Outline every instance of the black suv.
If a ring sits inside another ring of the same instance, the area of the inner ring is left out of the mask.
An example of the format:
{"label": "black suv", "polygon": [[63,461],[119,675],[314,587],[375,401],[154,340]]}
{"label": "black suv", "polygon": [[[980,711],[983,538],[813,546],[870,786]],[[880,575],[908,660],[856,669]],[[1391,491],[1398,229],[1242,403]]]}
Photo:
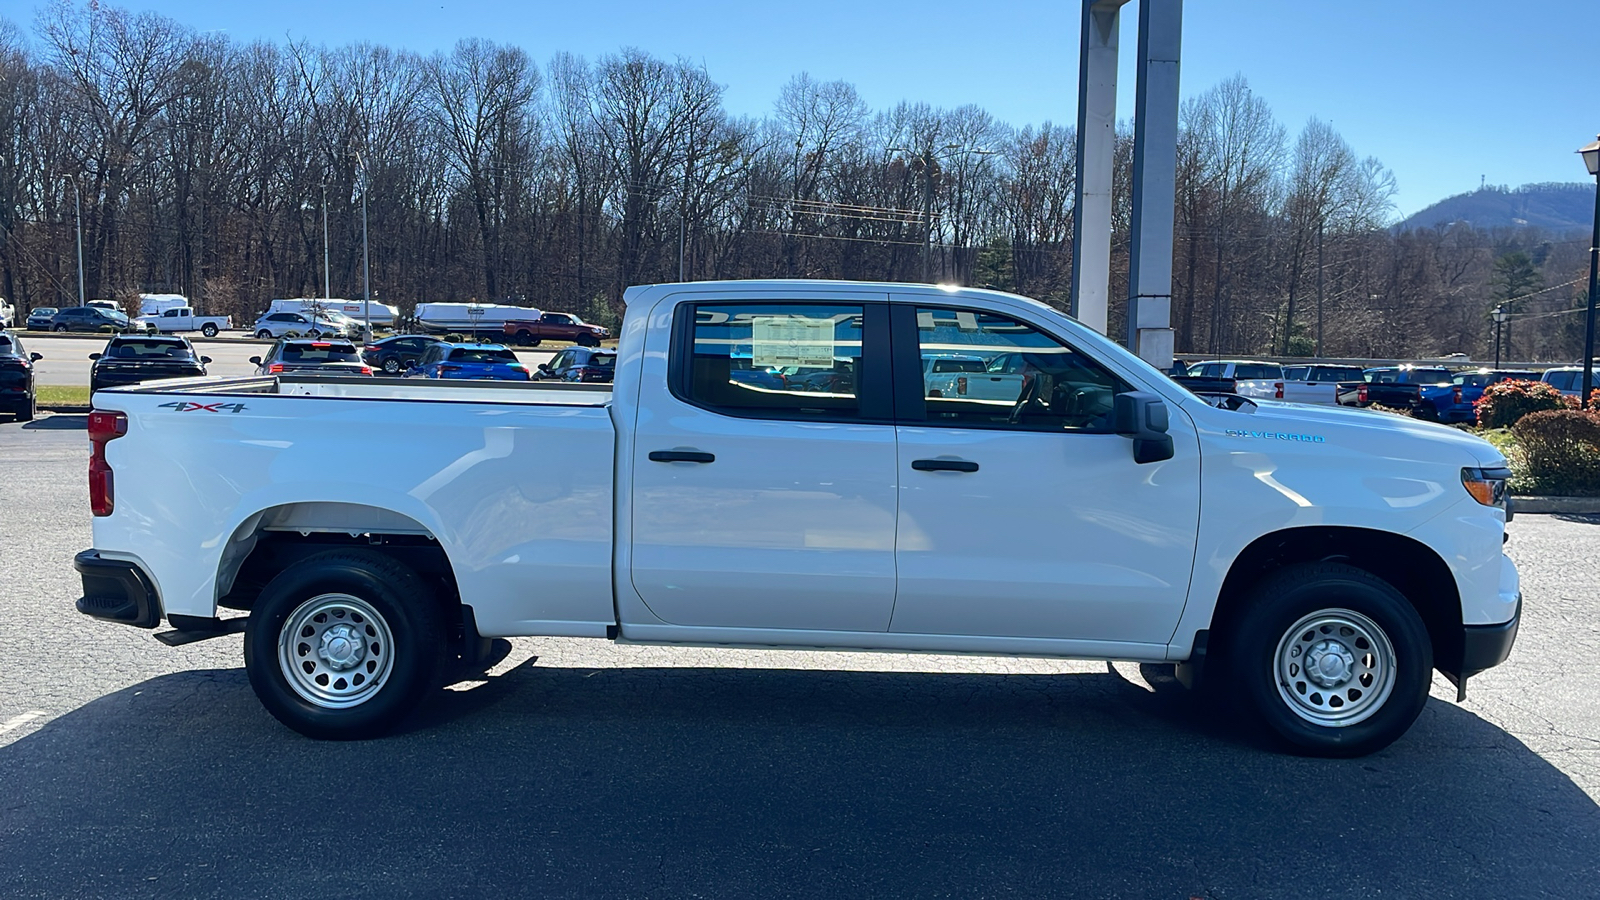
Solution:
{"label": "black suv", "polygon": [[150,380],[202,376],[207,375],[205,365],[211,361],[209,357],[197,356],[190,342],[182,336],[156,335],[123,335],[112,338],[103,351],[89,355],[94,362],[91,371],[91,393],[110,387],[137,383]]}
{"label": "black suv", "polygon": [[98,332],[102,327],[109,326],[115,331],[121,332],[137,330],[137,326],[121,311],[87,306],[63,309],[52,318],[51,327],[52,332]]}
{"label": "black suv", "polygon": [[18,421],[28,421],[34,419],[36,400],[33,368],[32,363],[43,357],[37,353],[27,353],[16,335],[0,332],[0,412],[8,412]]}

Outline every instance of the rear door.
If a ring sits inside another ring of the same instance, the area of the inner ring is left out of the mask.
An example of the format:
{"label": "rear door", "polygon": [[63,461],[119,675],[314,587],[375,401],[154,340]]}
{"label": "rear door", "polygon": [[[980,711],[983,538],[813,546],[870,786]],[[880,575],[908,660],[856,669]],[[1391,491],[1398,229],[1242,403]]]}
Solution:
{"label": "rear door", "polygon": [[[676,307],[670,346],[647,346],[633,448],[631,583],[654,616],[674,625],[880,633],[888,628],[895,596],[896,453],[889,380],[887,311],[883,294],[841,292],[759,302],[717,300],[714,295]],[[780,369],[831,367],[842,357],[862,376],[825,392],[786,382]],[[665,329],[652,329],[651,338],[666,343]]]}
{"label": "rear door", "polygon": [[1011,396],[918,396],[916,391],[897,393],[899,502],[896,553],[898,587],[891,632],[1166,644],[1175,629],[1186,598],[1195,553],[1199,499],[1199,455],[1194,427],[1181,415],[1170,416],[1176,457],[1143,466],[1134,461],[1130,441],[1109,431],[1114,396],[1130,386],[1071,345],[1030,322],[973,309],[896,304],[893,308],[896,385],[920,369],[920,356],[957,352],[996,361],[1011,374]]}

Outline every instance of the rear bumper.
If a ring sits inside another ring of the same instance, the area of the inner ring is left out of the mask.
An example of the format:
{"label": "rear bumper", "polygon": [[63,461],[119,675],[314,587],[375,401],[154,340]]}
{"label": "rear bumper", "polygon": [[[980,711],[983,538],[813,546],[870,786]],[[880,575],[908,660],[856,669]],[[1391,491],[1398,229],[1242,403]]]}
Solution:
{"label": "rear bumper", "polygon": [[83,594],[75,604],[78,611],[95,618],[145,628],[155,628],[162,619],[162,607],[158,592],[140,567],[135,563],[125,560],[103,558],[96,549],[79,552],[74,559],[74,568],[82,578]]}

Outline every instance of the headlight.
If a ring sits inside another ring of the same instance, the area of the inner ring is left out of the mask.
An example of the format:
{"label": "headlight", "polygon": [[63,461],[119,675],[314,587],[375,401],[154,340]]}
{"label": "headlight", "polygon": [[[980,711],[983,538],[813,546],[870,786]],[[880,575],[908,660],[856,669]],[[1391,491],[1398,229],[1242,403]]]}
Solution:
{"label": "headlight", "polygon": [[1510,470],[1503,468],[1462,468],[1462,484],[1470,495],[1482,505],[1507,509],[1509,496],[1508,482],[1512,474]]}

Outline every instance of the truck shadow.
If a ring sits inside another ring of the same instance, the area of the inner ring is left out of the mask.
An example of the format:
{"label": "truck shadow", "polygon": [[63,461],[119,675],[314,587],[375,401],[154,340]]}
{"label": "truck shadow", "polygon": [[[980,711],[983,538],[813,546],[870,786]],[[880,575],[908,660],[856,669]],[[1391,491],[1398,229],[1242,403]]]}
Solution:
{"label": "truck shadow", "polygon": [[39,417],[20,426],[26,430],[87,430],[88,414],[64,413],[58,413]]}
{"label": "truck shadow", "polygon": [[891,896],[1312,897],[1595,896],[1600,808],[1563,773],[1470,710],[1433,700],[1412,732],[1389,750],[1355,761],[1281,756],[1232,737],[1157,676],[1153,688],[1117,673],[1015,676],[720,668],[550,668],[525,664],[469,692],[441,691],[406,732],[382,741],[321,744],[286,731],[258,707],[241,670],[207,670],[155,678],[72,711],[0,752],[0,895],[308,896],[333,891],[366,895]]}

